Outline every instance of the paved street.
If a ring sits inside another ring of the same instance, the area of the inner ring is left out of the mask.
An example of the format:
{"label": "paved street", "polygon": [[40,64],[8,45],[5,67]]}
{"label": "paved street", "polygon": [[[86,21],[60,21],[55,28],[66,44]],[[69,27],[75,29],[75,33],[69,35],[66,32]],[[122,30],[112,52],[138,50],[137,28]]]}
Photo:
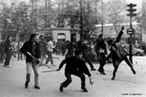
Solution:
{"label": "paved street", "polygon": [[[146,58],[145,56],[143,57],[134,57],[134,66],[136,70],[137,74],[133,76],[133,74],[128,66],[123,62],[120,66],[117,72],[117,76],[115,80],[114,81],[110,80],[112,75],[113,68],[111,64],[107,64],[105,67],[105,71],[107,75],[101,75],[96,71],[91,71],[92,76],[93,74],[94,84],[91,86],[87,77],[87,81],[86,82],[88,91],[89,92],[85,93],[80,90],[80,79],[74,76],[71,77],[73,77],[73,81],[66,89],[65,88],[63,93],[59,92],[59,86],[61,82],[65,80],[64,73],[63,74],[64,70],[63,68],[61,71],[56,72],[52,72],[42,73],[42,71],[47,70],[49,69],[45,67],[40,67],[39,71],[40,73],[40,85],[41,89],[37,90],[33,88],[34,84],[34,79],[32,74],[31,77],[31,81],[27,90],[24,88],[25,78],[25,62],[23,61],[16,61],[16,59],[12,59],[10,66],[10,68],[5,68],[4,69],[3,64],[0,63],[0,97],[146,97]],[[55,59],[54,60],[55,63],[58,67],[58,65],[63,58],[62,56],[59,56],[59,60]],[[94,64],[97,69],[99,65],[96,63],[94,63]]]}

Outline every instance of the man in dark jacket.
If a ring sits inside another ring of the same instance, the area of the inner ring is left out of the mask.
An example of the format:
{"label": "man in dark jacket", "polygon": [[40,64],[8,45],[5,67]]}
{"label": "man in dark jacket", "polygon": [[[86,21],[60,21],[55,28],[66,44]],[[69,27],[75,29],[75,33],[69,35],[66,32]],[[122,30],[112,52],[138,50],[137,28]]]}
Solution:
{"label": "man in dark jacket", "polygon": [[79,54],[82,52],[78,51],[75,51],[75,56],[71,57],[69,57],[63,60],[60,64],[58,69],[56,70],[58,71],[62,68],[64,64],[66,64],[65,71],[65,75],[67,79],[62,83],[61,83],[60,87],[60,91],[63,92],[63,88],[65,87],[66,88],[72,81],[71,75],[73,75],[78,76],[81,80],[81,88],[84,92],[88,92],[85,86],[85,76],[84,74],[88,75],[88,76],[90,80],[91,85],[93,83],[90,72],[89,71],[85,63],[85,60],[84,62],[81,58],[80,60]]}
{"label": "man in dark jacket", "polygon": [[66,42],[65,48],[66,52],[65,58],[72,57],[74,52],[74,45],[71,43],[73,42],[67,41]]}
{"label": "man in dark jacket", "polygon": [[111,55],[112,59],[112,60],[114,68],[112,80],[114,80],[115,79],[117,70],[121,62],[124,60],[128,65],[131,69],[134,75],[135,73],[136,75],[136,72],[133,67],[132,63],[130,61],[127,57],[127,53],[121,45],[120,43],[119,43],[124,32],[123,33],[124,28],[123,26],[118,36],[115,41],[111,40],[107,40],[109,41],[107,42],[110,48],[110,52],[111,52],[109,56],[108,55],[108,59]]}
{"label": "man in dark jacket", "polygon": [[99,37],[96,42],[95,49],[97,56],[98,59],[100,64],[98,71],[103,75],[105,75],[104,68],[105,63],[106,65],[105,56],[106,52],[107,53],[106,49],[106,45],[104,39],[103,40],[103,36],[104,35],[100,34]]}
{"label": "man in dark jacket", "polygon": [[4,67],[9,67],[11,56],[12,58],[12,48],[11,44],[12,38],[11,36],[7,36],[6,40],[4,42],[4,49],[6,57],[5,58]]}
{"label": "man in dark jacket", "polygon": [[26,57],[26,70],[27,72],[26,77],[25,88],[27,88],[30,81],[31,70],[31,66],[33,68],[35,79],[34,78],[35,82],[34,88],[36,89],[40,89],[38,81],[39,74],[38,71],[38,64],[39,62],[33,58],[31,57],[33,56],[39,60],[40,58],[40,51],[39,47],[40,49],[39,44],[37,41],[39,40],[37,40],[38,36],[37,34],[33,34],[30,36],[30,40],[25,42],[21,49],[20,50]]}

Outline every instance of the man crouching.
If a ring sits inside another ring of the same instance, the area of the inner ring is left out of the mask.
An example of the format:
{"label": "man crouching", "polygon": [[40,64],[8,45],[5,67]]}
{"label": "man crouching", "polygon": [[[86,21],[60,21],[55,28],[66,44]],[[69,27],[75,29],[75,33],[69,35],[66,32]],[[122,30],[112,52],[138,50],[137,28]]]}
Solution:
{"label": "man crouching", "polygon": [[84,74],[88,75],[91,86],[93,83],[93,79],[92,81],[91,75],[85,63],[86,62],[82,60],[80,54],[81,56],[81,52],[79,51],[75,51],[75,56],[64,59],[60,64],[58,69],[56,70],[58,71],[62,68],[64,64],[66,64],[65,71],[65,77],[67,78],[64,82],[60,84],[60,92],[63,92],[63,88],[66,88],[72,81],[71,75],[73,75],[78,76],[81,80],[81,88],[83,91],[84,92],[88,92],[87,88],[86,90],[85,80],[85,76]]}

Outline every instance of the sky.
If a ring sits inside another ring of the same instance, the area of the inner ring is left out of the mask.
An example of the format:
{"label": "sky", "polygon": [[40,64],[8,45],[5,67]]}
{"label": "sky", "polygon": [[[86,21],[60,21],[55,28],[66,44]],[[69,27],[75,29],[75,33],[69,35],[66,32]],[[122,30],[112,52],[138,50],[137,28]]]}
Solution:
{"label": "sky", "polygon": [[[142,5],[142,0],[124,0],[128,3],[127,4],[131,3],[136,4],[138,5],[135,7],[138,11],[141,9]],[[106,2],[108,1],[112,1],[110,0],[102,0]]]}
{"label": "sky", "polygon": [[[137,7],[138,12],[141,8],[142,4],[142,0],[125,0],[127,3],[128,5],[130,3],[137,4],[136,9]],[[1,1],[8,1],[6,2],[13,1],[30,1],[28,0],[0,0]],[[110,1],[112,0],[103,0],[105,2]],[[53,1],[54,0],[52,0],[52,1]],[[58,0],[56,0],[56,1],[57,1]]]}

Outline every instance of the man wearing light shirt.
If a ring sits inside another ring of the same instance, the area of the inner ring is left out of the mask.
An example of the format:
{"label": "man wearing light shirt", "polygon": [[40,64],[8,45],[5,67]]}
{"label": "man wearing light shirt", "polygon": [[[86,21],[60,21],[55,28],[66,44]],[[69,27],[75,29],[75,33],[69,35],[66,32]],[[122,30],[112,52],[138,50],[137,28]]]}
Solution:
{"label": "man wearing light shirt", "polygon": [[52,55],[54,46],[52,40],[53,40],[52,36],[47,44],[46,48],[47,50],[46,55],[47,53],[47,58],[45,64],[49,64],[48,63],[50,60],[52,67],[54,65],[53,62]]}

